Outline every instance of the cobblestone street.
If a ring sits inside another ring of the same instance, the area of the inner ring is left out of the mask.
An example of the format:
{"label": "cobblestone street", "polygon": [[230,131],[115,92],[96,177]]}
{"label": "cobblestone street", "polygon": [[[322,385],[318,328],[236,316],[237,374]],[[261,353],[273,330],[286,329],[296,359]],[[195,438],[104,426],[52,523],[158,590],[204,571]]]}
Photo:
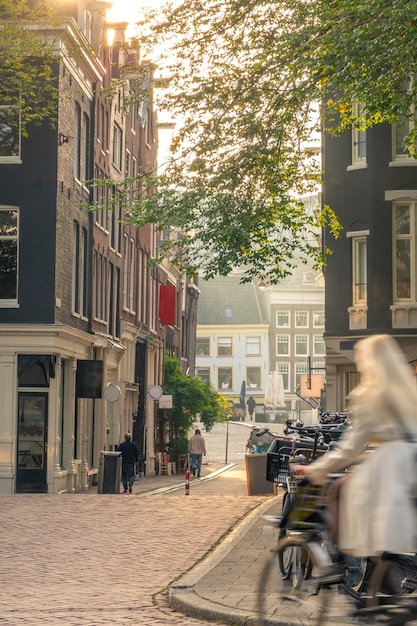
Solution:
{"label": "cobblestone street", "polygon": [[167,496],[159,495],[151,497],[89,494],[54,496],[41,495],[1,496],[2,558],[0,594],[0,623],[9,626],[57,624],[73,625],[148,624],[194,624],[199,622],[171,612],[166,606],[163,592],[169,583],[192,566],[219,540],[221,536],[258,502],[258,498],[196,495],[187,498],[179,492]]}
{"label": "cobblestone street", "polygon": [[[66,626],[131,625],[195,625],[201,622],[170,610],[166,601],[166,591],[169,584],[195,564],[242,518],[266,498],[247,496],[243,451],[248,432],[243,426],[229,424],[230,459],[239,459],[236,467],[211,480],[190,479],[190,496],[185,496],[183,475],[144,478],[135,483],[133,495],[100,495],[93,493],[54,495],[30,494],[0,496],[0,523],[2,531],[0,582],[0,624],[7,626],[33,626],[62,624]],[[203,477],[220,466],[215,460],[223,458],[226,426],[218,425],[213,433],[205,433],[209,458],[203,465]],[[163,493],[154,492],[168,481],[179,488]]]}

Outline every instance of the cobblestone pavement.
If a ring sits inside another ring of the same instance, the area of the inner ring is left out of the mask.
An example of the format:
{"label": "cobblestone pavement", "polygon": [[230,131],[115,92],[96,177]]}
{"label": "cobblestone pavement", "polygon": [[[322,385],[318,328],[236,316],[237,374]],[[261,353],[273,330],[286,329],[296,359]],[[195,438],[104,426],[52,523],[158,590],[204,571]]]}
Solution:
{"label": "cobblestone pavement", "polygon": [[[170,610],[167,603],[167,589],[170,583],[182,575],[216,545],[226,532],[255,507],[265,501],[265,497],[247,497],[244,468],[242,464],[217,478],[190,481],[190,495],[186,497],[184,475],[144,478],[135,483],[133,494],[100,495],[93,493],[58,495],[25,494],[0,496],[1,555],[0,582],[0,624],[8,626],[84,626],[139,625],[190,626],[205,623]],[[210,474],[219,464],[205,464],[203,468],[203,476]]]}

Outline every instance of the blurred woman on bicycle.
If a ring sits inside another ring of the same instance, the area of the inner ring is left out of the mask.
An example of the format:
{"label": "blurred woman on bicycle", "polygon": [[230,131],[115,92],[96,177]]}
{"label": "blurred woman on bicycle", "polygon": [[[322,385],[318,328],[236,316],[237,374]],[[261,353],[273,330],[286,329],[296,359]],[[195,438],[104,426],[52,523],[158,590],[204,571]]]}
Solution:
{"label": "blurred woman on bicycle", "polygon": [[340,507],[338,513],[338,547],[341,552],[348,552],[360,557],[376,556],[386,552],[401,554],[417,551],[417,511],[416,507],[417,485],[417,389],[412,370],[395,340],[389,335],[374,335],[359,341],[355,347],[355,360],[361,377],[359,386],[352,392],[352,407],[351,426],[343,435],[339,442],[339,447],[308,466],[297,465],[291,470],[316,484],[322,484],[329,473],[339,472],[350,466],[350,470],[340,484]]}

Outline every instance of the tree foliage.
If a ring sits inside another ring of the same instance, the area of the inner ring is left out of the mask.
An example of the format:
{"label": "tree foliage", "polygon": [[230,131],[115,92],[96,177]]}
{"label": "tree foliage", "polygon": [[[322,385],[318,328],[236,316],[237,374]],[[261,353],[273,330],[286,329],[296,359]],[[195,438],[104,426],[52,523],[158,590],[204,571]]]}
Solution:
{"label": "tree foliage", "polygon": [[[247,280],[256,275],[278,282],[301,257],[312,254],[321,262],[321,252],[314,243],[318,228],[326,224],[337,237],[340,226],[329,206],[316,213],[308,212],[299,198],[316,192],[321,178],[320,163],[310,155],[312,142],[323,127],[330,132],[339,132],[352,125],[363,127],[412,115],[417,89],[414,81],[409,89],[404,88],[415,72],[417,49],[417,2],[413,0],[222,0],[187,0],[176,6],[167,6],[161,13],[153,12],[142,25],[143,39],[153,51],[157,43],[165,42],[165,57],[158,61],[169,79],[160,105],[184,122],[172,145],[173,154],[164,173],[158,180],[158,194],[145,194],[133,204],[132,216],[138,225],[150,220],[165,226],[176,226],[180,231],[175,242],[178,264],[184,263],[194,271],[198,266],[206,276],[228,273],[234,265],[245,266]],[[360,118],[352,115],[352,102],[366,105]]]}
{"label": "tree foliage", "polygon": [[195,376],[190,376],[184,373],[175,357],[167,357],[164,362],[164,393],[173,396],[172,420],[172,438],[186,438],[196,416],[198,414],[207,431],[211,430],[216,422],[224,420],[229,409],[229,405],[226,399],[215,391],[211,385]]}
{"label": "tree foliage", "polygon": [[[11,105],[19,111],[21,133],[26,136],[28,127],[31,123],[40,123],[47,118],[53,124],[56,116],[56,105],[58,94],[54,73],[56,58],[54,51],[54,42],[51,36],[52,28],[57,25],[56,18],[46,0],[36,0],[29,2],[25,0],[0,0],[0,106]],[[7,141],[5,134],[8,122],[2,119],[1,137]]]}

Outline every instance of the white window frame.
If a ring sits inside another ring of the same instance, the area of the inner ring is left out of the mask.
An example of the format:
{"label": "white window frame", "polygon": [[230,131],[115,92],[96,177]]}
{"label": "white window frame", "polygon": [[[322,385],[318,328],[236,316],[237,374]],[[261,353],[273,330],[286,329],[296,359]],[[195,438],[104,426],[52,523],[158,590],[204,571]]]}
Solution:
{"label": "white window frame", "polygon": [[352,301],[354,306],[359,305],[366,305],[367,303],[367,236],[364,235],[360,236],[352,236]]}
{"label": "white window frame", "polygon": [[261,354],[261,337],[259,336],[247,336],[246,339],[246,356],[260,356]]}
{"label": "white window frame", "polygon": [[[308,328],[309,324],[309,312],[307,311],[295,311],[294,316],[294,327],[297,328]],[[303,317],[302,323],[299,323],[300,317]]]}
{"label": "white window frame", "polygon": [[[305,334],[298,334],[294,335],[294,355],[297,356],[308,356],[309,352],[309,335]],[[300,352],[299,349],[300,344],[301,344],[305,347],[305,351]]]}
{"label": "white window frame", "polygon": [[[362,165],[366,164],[367,155],[366,157],[367,142],[366,129],[361,129],[353,126],[352,131],[352,164],[355,165],[359,164]],[[355,117],[359,117],[363,116],[363,111],[366,105],[360,104],[356,104],[353,108],[353,113]]]}
{"label": "white window frame", "polygon": [[[17,154],[12,154],[0,155],[0,163],[18,163],[18,164],[22,162],[21,157],[21,111],[19,106],[13,105],[0,105],[0,128],[2,127],[1,120],[2,114],[8,110],[14,110],[18,111],[18,145]],[[4,127],[10,128],[12,127],[5,124]]]}
{"label": "white window frame", "polygon": [[288,362],[277,362],[276,365],[276,371],[280,373],[282,376],[283,383],[283,387],[285,392],[289,392],[290,390],[290,363]]}
{"label": "white window frame", "polygon": [[3,233],[0,230],[0,241],[16,241],[16,282],[15,286],[16,298],[0,298],[0,308],[17,308],[18,306],[19,273],[19,239],[20,217],[20,212],[19,207],[16,206],[0,205],[0,213],[16,213],[16,231],[14,235],[7,231]]}
{"label": "white window frame", "polygon": [[298,361],[294,363],[294,371],[295,389],[297,389],[301,384],[301,375],[306,374],[308,373],[307,362],[305,361]]}
{"label": "white window frame", "polygon": [[[286,335],[278,334],[276,336],[276,355],[277,357],[286,356],[290,356],[291,351],[290,344],[290,335]],[[287,351],[285,352],[280,352],[278,348],[279,345],[286,345],[287,347]]]}
{"label": "white window frame", "polygon": [[112,161],[113,165],[121,172],[123,163],[123,131],[120,125],[116,122],[114,122],[113,127],[113,140]]}
{"label": "white window frame", "polygon": [[[326,346],[325,344],[323,335],[319,334],[314,334],[313,337],[313,356],[325,356],[326,354]],[[316,347],[319,345],[323,345],[323,351],[317,351]]]}
{"label": "white window frame", "polygon": [[[276,311],[276,328],[290,328],[290,311]],[[279,321],[279,317],[286,317],[287,319],[287,324],[280,324]]]}
{"label": "white window frame", "polygon": [[[317,311],[313,311],[313,328],[324,328],[325,324],[325,311],[323,310],[315,310]],[[322,323],[318,323],[317,320],[318,318],[323,320]]]}
{"label": "white window frame", "polygon": [[[412,301],[416,302],[416,270],[415,266],[416,250],[416,201],[398,201],[393,203],[393,224],[392,228],[393,236],[393,295],[394,302]],[[408,293],[406,296],[404,288],[400,296],[399,279],[399,272],[398,253],[401,247],[404,255],[407,251],[408,246],[408,268],[406,267],[405,272],[408,272],[408,280],[404,282],[408,283]],[[403,233],[397,229],[399,212],[400,208],[408,211],[409,218],[408,221],[408,228],[403,229]]]}
{"label": "white window frame", "polygon": [[72,263],[73,267],[72,286],[72,314],[77,317],[87,319],[87,275],[88,239],[87,231],[76,219],[73,223],[73,258]]}

